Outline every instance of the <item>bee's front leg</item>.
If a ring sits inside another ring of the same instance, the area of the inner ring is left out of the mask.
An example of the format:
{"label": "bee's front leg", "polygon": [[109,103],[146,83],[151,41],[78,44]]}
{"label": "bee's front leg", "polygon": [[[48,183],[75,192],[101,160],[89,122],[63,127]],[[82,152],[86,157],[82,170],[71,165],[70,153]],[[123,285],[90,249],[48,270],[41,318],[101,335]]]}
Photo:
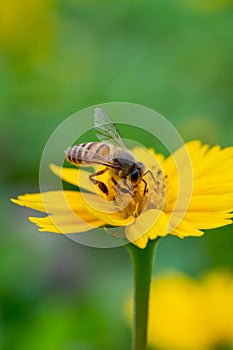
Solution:
{"label": "bee's front leg", "polygon": [[117,191],[125,194],[130,194],[131,197],[133,197],[133,194],[131,193],[131,189],[128,184],[125,177],[124,179],[123,177],[123,183],[125,187],[122,187],[114,178],[113,176],[111,179],[116,188]]}
{"label": "bee's front leg", "polygon": [[[156,183],[156,181],[152,172],[150,171],[152,170],[148,170],[144,173],[143,177],[147,175],[148,174],[151,176],[152,180],[154,183],[155,185]],[[144,195],[145,197],[145,195],[148,190],[148,185],[145,179],[142,178],[141,181],[143,181],[145,185],[144,190],[143,196]]]}
{"label": "bee's front leg", "polygon": [[89,175],[89,178],[92,183],[98,186],[103,193],[107,195],[108,195],[108,189],[107,187],[103,182],[96,179],[95,178],[95,177],[103,174],[110,169],[106,168],[104,169],[99,171],[93,174]]}
{"label": "bee's front leg", "polygon": [[145,184],[143,185],[145,185],[143,193],[143,195],[144,197],[147,191],[148,191],[148,187],[147,182],[143,179],[140,180]]}
{"label": "bee's front leg", "polygon": [[156,181],[154,176],[151,171],[152,170],[147,170],[144,174],[143,176],[146,176],[148,173],[150,175],[154,182]]}

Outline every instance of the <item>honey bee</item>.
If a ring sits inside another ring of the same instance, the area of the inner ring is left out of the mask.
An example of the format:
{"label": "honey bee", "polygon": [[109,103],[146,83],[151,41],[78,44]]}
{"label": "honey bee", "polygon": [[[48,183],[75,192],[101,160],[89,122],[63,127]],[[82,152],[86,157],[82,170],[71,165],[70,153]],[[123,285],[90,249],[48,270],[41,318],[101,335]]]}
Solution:
{"label": "honey bee", "polygon": [[[95,178],[107,171],[111,172],[111,179],[117,189],[124,193],[131,193],[129,188],[135,188],[142,180],[145,184],[144,195],[147,190],[147,183],[143,178],[147,173],[151,173],[149,169],[146,173],[145,170],[145,165],[141,162],[137,162],[135,157],[132,152],[128,150],[116,126],[108,114],[99,108],[96,107],[94,117],[94,126],[96,135],[100,142],[89,142],[70,147],[65,152],[66,158],[69,162],[78,166],[88,166],[98,164],[106,166],[104,169],[100,170],[93,174],[89,175],[89,179],[93,184],[97,185],[104,194],[108,195],[108,190],[107,185]],[[119,185],[115,179],[116,176],[123,180],[124,187]]]}

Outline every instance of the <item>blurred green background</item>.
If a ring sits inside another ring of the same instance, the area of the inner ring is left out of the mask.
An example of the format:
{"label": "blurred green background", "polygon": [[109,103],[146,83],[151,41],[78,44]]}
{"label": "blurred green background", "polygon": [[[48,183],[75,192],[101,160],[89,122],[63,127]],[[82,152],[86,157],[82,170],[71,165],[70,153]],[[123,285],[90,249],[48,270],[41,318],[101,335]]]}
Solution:
{"label": "blurred green background", "polygon": [[[173,123],[185,140],[199,139],[212,145],[218,143],[224,146],[232,145],[233,127],[232,112],[233,108],[232,89],[233,81],[232,64],[233,56],[232,35],[233,5],[231,0],[160,0],[156,1],[130,0],[109,1],[79,0],[0,0],[0,68],[1,84],[0,88],[1,220],[0,255],[0,350],[72,350],[76,349],[85,350],[130,349],[130,331],[124,319],[124,301],[133,284],[130,260],[124,248],[110,249],[96,249],[78,245],[65,237],[38,232],[26,219],[33,211],[14,206],[8,199],[22,193],[39,191],[38,172],[41,154],[48,138],[55,128],[67,117],[80,109],[103,102],[120,101],[142,104],[158,111]],[[179,269],[193,276],[198,276],[215,266],[233,270],[233,227],[209,231],[201,238],[190,238],[183,240],[171,237],[162,240],[159,246],[155,270],[159,273],[168,269]]]}

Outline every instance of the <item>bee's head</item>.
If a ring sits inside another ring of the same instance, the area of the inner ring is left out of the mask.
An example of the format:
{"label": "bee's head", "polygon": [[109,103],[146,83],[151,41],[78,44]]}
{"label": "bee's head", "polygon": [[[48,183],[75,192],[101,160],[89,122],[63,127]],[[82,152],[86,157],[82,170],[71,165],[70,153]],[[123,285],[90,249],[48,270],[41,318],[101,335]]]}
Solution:
{"label": "bee's head", "polygon": [[138,162],[137,164],[136,162],[136,167],[134,169],[131,173],[130,176],[130,180],[133,185],[136,185],[141,179],[143,175],[145,170],[145,166],[142,162]]}

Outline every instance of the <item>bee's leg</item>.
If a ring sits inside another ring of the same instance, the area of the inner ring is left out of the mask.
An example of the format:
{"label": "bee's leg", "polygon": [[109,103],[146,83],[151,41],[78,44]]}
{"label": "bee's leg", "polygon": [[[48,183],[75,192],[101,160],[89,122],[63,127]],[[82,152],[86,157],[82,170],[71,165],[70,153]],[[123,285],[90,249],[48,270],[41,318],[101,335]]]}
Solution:
{"label": "bee's leg", "polygon": [[127,182],[126,178],[123,179],[123,184],[129,189],[124,191],[128,191],[126,192],[128,193],[132,196],[133,196],[132,189],[133,191],[133,187],[130,188],[129,184]]}
{"label": "bee's leg", "polygon": [[93,174],[89,175],[89,178],[92,183],[98,186],[103,193],[107,195],[108,195],[108,189],[106,185],[102,182],[98,180],[97,181],[94,177],[101,175],[110,169],[106,168],[104,169],[99,171]]}
{"label": "bee's leg", "polygon": [[151,170],[147,170],[144,174],[143,176],[148,175],[146,174],[150,174],[150,175],[155,183],[156,181],[153,174],[152,174]]}
{"label": "bee's leg", "polygon": [[[123,193],[127,193],[131,195],[132,197],[132,192],[131,194],[130,189],[127,189],[123,187],[121,187],[119,183],[112,177],[111,180],[114,184],[116,187],[117,191],[119,191]],[[125,186],[129,188],[128,185],[125,178],[124,180],[123,178],[123,182]]]}
{"label": "bee's leg", "polygon": [[[157,178],[156,180],[153,174],[150,170],[146,171],[143,176],[148,175],[146,174],[150,174],[150,175],[153,180],[155,187],[155,189],[159,187],[161,184],[160,175],[161,177],[162,171],[161,169],[158,169],[156,173],[157,177]],[[165,175],[164,177],[166,180],[167,176],[167,175]],[[164,183],[163,187],[167,186]],[[146,182],[145,181],[145,180],[142,179],[142,181]],[[162,183],[163,185],[163,182]]]}
{"label": "bee's leg", "polygon": [[143,193],[143,195],[144,197],[147,191],[148,191],[148,187],[147,182],[143,179],[140,180],[145,184],[143,185],[145,185]]}
{"label": "bee's leg", "polygon": [[124,190],[114,178],[115,177],[111,177],[111,180],[115,186],[117,191],[121,191],[121,193],[123,189]]}
{"label": "bee's leg", "polygon": [[[155,183],[157,183],[153,174],[151,171],[152,170],[148,170],[144,173],[143,177],[147,175],[148,174],[150,175],[155,185],[157,184]],[[144,191],[144,196],[147,190],[148,190],[148,186],[146,181],[142,178],[143,183],[144,181],[145,186]]]}

